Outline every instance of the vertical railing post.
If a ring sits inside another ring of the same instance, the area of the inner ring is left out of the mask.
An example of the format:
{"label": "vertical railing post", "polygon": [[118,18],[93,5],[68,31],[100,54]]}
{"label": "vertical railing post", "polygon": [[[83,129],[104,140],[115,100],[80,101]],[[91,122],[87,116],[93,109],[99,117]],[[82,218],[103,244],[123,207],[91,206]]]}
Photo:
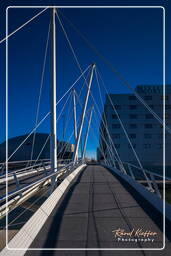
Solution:
{"label": "vertical railing post", "polygon": [[158,188],[158,186],[156,182],[153,174],[151,172],[150,175],[154,188],[155,191],[159,198],[161,198],[161,194]]}
{"label": "vertical railing post", "polygon": [[130,171],[131,176],[135,181],[135,177],[134,174],[132,170],[132,168],[130,164],[126,164],[128,165],[129,172]]}
{"label": "vertical railing post", "polygon": [[47,170],[44,162],[42,162],[43,168],[44,168],[45,176],[47,176]]}
{"label": "vertical railing post", "polygon": [[[16,185],[17,190],[21,189],[20,188],[20,185],[16,172],[13,173],[13,174]],[[21,192],[19,193],[20,197],[22,197],[22,193]]]}

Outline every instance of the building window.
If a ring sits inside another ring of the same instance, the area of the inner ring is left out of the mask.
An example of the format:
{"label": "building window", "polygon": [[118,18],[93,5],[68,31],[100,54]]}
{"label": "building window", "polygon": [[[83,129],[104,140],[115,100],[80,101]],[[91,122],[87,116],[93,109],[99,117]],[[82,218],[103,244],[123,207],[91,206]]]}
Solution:
{"label": "building window", "polygon": [[169,119],[169,114],[167,112],[165,115],[165,119]]}
{"label": "building window", "polygon": [[121,109],[121,105],[114,105],[115,109],[118,109],[116,110]]}
{"label": "building window", "polygon": [[171,105],[165,105],[165,108],[166,110],[171,109]]}
{"label": "building window", "polygon": [[130,128],[133,129],[137,128],[137,124],[130,124]]}
{"label": "building window", "polygon": [[158,148],[161,149],[163,148],[163,144],[159,143],[161,144],[158,144]]}
{"label": "building window", "polygon": [[[117,119],[119,117],[115,114],[112,114],[112,119]],[[119,116],[120,118],[120,115]]]}
{"label": "building window", "polygon": [[158,138],[161,139],[163,138],[163,134],[162,133],[158,135]]}
{"label": "building window", "polygon": [[148,95],[146,96],[144,96],[144,100],[152,100],[152,96]]}
{"label": "building window", "polygon": [[152,128],[152,124],[146,124],[143,126],[147,129],[151,129]]}
{"label": "building window", "polygon": [[115,148],[118,149],[120,148],[120,144],[114,144]]}
{"label": "building window", "polygon": [[121,138],[120,137],[120,134],[112,134],[112,138],[117,139]]}
{"label": "building window", "polygon": [[148,139],[152,138],[152,134],[144,134],[144,138],[147,139]]}
{"label": "building window", "polygon": [[114,128],[120,128],[120,124],[112,124],[112,128],[116,129]]}
{"label": "building window", "polygon": [[129,105],[129,109],[132,110],[133,110],[137,109],[137,105]]}
{"label": "building window", "polygon": [[137,119],[138,117],[139,116],[135,114],[131,114],[130,117],[130,119]]}
{"label": "building window", "polygon": [[129,100],[136,100],[136,96],[132,95],[130,97],[129,95]]}
{"label": "building window", "polygon": [[144,144],[144,149],[148,149],[151,148],[151,144]]}
{"label": "building window", "polygon": [[147,119],[152,119],[153,117],[153,115],[151,114],[146,114],[145,117]]}
{"label": "building window", "polygon": [[[133,148],[135,149],[136,148],[136,144],[132,144]],[[132,145],[128,144],[128,148],[131,148],[131,146]]]}
{"label": "building window", "polygon": [[136,134],[131,134],[130,133],[129,138],[134,139],[136,138]]}

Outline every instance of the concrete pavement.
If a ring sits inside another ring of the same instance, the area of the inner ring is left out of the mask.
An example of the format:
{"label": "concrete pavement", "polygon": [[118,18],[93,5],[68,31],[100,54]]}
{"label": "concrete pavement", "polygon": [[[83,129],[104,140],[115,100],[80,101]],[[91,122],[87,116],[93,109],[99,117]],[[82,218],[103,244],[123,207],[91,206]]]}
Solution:
{"label": "concrete pavement", "polygon": [[[140,251],[127,250],[126,252],[122,251],[79,251],[27,251],[26,256],[65,255],[128,255],[154,255],[153,252],[160,253],[164,251],[148,251],[142,250],[142,248],[153,248],[159,249],[163,247],[162,216],[143,198],[131,187],[125,182],[115,175],[103,167],[95,165],[91,165],[84,169],[71,184],[63,197],[53,211],[31,246],[33,248],[73,248],[98,248],[104,248],[117,249],[121,248],[140,249]],[[146,230],[152,232],[148,237],[143,234]],[[170,241],[166,238],[166,246],[170,249]],[[157,255],[170,255],[169,249],[166,249],[164,254]],[[119,238],[118,233],[121,228],[124,232]],[[171,223],[167,223],[167,229],[169,229]],[[135,235],[137,230],[139,236]]]}

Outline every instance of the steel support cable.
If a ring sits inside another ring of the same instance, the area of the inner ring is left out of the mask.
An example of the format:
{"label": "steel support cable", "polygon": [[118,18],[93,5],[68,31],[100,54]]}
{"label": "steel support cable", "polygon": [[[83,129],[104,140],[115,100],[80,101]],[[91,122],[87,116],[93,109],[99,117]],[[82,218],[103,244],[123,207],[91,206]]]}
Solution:
{"label": "steel support cable", "polygon": [[[105,143],[108,150],[109,152],[109,148],[111,152],[110,154],[111,160],[113,156],[114,158],[118,163],[121,169],[125,174],[126,172],[124,166],[117,150],[111,138],[107,125],[105,125],[105,129],[107,130],[108,140],[109,138],[110,148],[107,141],[107,139],[106,141],[104,134],[103,136],[103,131],[102,131],[100,127],[99,129],[100,135],[101,135]],[[115,153],[114,155],[113,150],[114,148]],[[95,110],[96,114],[98,113]],[[97,120],[96,118],[96,122],[97,124]]]}
{"label": "steel support cable", "polygon": [[[109,167],[110,165],[110,164],[108,160],[105,155],[104,151],[100,149],[102,148],[99,147],[99,149],[104,158],[104,159],[108,165]],[[97,142],[99,142],[98,139],[97,135],[95,131],[96,128],[97,130],[97,125],[96,125],[95,129],[92,127],[89,128],[93,130],[93,133],[97,140]],[[112,156],[110,150],[111,150],[106,141],[104,137],[105,144],[106,142],[107,149],[109,152],[109,154],[112,160]],[[117,163],[118,161],[115,156],[114,157],[116,160]],[[96,122],[94,123],[98,124]],[[102,134],[101,136],[103,136]]]}
{"label": "steel support cable", "polygon": [[68,109],[67,113],[68,111],[67,116],[67,120],[65,124],[64,131],[64,136],[63,137],[65,138],[66,131],[68,127],[68,125],[72,117],[73,112],[72,114],[73,111],[71,111],[72,98],[71,98],[68,106]]}
{"label": "steel support cable", "polygon": [[[83,71],[81,66],[79,62],[76,54],[69,38],[62,22],[58,14],[57,13],[56,11],[56,15],[59,21],[59,25],[60,24],[66,39],[68,43],[70,48],[75,60],[79,70],[80,70],[81,74],[83,74]],[[85,76],[83,75],[84,80],[88,88],[88,84]]]}
{"label": "steel support cable", "polygon": [[[62,155],[62,158],[64,154],[65,154],[67,146],[67,144],[66,144],[62,146],[60,151],[57,156],[61,155],[59,154],[62,153],[63,149],[64,151]],[[68,142],[70,142],[73,135],[74,135],[74,131],[73,130],[68,140]]]}
{"label": "steel support cable", "polygon": [[[76,94],[76,95],[78,102],[80,106],[81,108],[82,106],[82,105],[79,99],[79,97],[77,93]],[[90,125],[90,129],[92,129],[94,134],[97,139],[98,142],[97,134],[96,136],[96,134],[92,127]],[[88,117],[87,116],[88,112],[86,112],[86,116],[84,117],[86,117],[86,121],[88,121]],[[105,157],[104,155],[104,157],[106,160],[107,162],[107,159]],[[102,152],[102,154],[103,154],[103,153]]]}
{"label": "steel support cable", "polygon": [[[77,57],[73,48],[66,32],[57,12],[56,13],[57,16],[63,31],[66,38],[68,42],[70,47],[75,59],[79,69],[80,69],[80,70],[82,74],[82,69],[80,65]],[[135,151],[130,140],[122,123],[122,122],[119,117],[117,113],[117,115],[120,121],[121,125],[122,128],[129,142],[131,147],[138,162],[141,167],[142,168],[143,168],[141,163],[138,157],[138,156]],[[144,171],[143,169],[144,176],[146,177],[147,181],[148,181],[148,177],[147,176],[145,172]],[[150,189],[151,188],[151,184],[148,182]],[[114,106],[113,106],[115,110],[116,114],[117,112]],[[92,95],[92,93],[90,92],[92,97],[95,98]],[[86,78],[83,75],[84,79]],[[86,82],[87,86],[89,85]],[[94,101],[95,103],[95,100]]]}
{"label": "steel support cable", "polygon": [[[103,139],[103,140],[105,143],[108,151],[111,159],[113,159],[114,158],[118,163],[119,161],[115,155],[114,156],[113,151],[110,143],[110,147],[108,144],[103,134],[104,133],[99,130],[100,135]],[[95,122],[97,124],[97,118],[96,120],[94,116]],[[102,152],[101,148],[98,149]],[[96,129],[98,129],[98,128],[96,124]],[[104,152],[103,155],[105,156]],[[105,158],[106,160],[106,157]]]}
{"label": "steel support cable", "polygon": [[[58,11],[68,23],[80,36],[83,40],[88,46],[89,48],[93,50],[98,57],[107,65],[110,69],[118,78],[122,83],[125,86],[133,92],[133,93],[137,98],[152,114],[164,127],[164,123],[163,121],[146,103],[140,96],[131,86],[127,80],[121,75],[119,71],[118,71],[113,67],[112,63],[109,62],[107,58],[103,56],[91,42],[83,35],[69,19],[59,11]],[[165,129],[171,134],[171,128],[165,125]]]}
{"label": "steel support cable", "polygon": [[[47,38],[46,43],[44,57],[43,65],[42,70],[41,78],[40,82],[41,81],[40,85],[39,94],[37,108],[36,112],[35,127],[37,127],[39,114],[40,108],[40,103],[42,94],[42,90],[44,81],[44,76],[46,64],[47,54],[48,46],[49,42],[50,28],[50,22],[49,24]],[[34,150],[35,141],[36,135],[36,130],[35,130],[33,135],[33,139],[31,153],[31,159],[32,161]]]}
{"label": "steel support cable", "polygon": [[[83,88],[85,84],[85,80],[80,90],[79,95],[80,96]],[[59,156],[59,155],[62,151],[65,147],[66,149],[66,145],[64,145],[61,149],[57,156]],[[72,135],[73,137],[73,131],[70,137],[69,136],[69,140],[70,142]],[[89,74],[89,73],[88,71],[87,78]],[[77,121],[77,126],[78,124],[78,119]],[[78,93],[76,92],[75,92],[76,94]]]}
{"label": "steel support cable", "polygon": [[[79,98],[78,95],[76,94],[79,103],[81,107],[82,106],[81,102],[79,101]],[[111,154],[110,155],[112,159],[113,151],[111,150]],[[118,153],[117,150],[115,149],[116,150],[116,153],[118,155]],[[108,144],[106,143],[107,147],[109,147]],[[116,159],[116,156],[113,157]],[[94,109],[95,112],[97,111]],[[96,120],[96,123],[97,123],[97,120]],[[108,150],[110,152],[109,148]],[[104,139],[106,141],[105,138]],[[96,106],[97,107],[97,106]],[[100,115],[100,114],[99,114]],[[87,118],[87,117],[86,117]],[[114,148],[115,148],[115,147]],[[111,154],[112,154],[112,155]],[[119,157],[119,156],[118,156]],[[118,161],[118,160],[117,160]],[[121,161],[121,160],[120,160]],[[122,162],[121,163],[122,163]],[[124,167],[123,167],[124,168]]]}
{"label": "steel support cable", "polygon": [[[37,125],[38,126],[34,128],[28,135],[20,144],[13,152],[8,158],[7,160],[8,162],[11,158],[18,150],[27,140],[33,133],[44,121],[50,114],[51,112],[49,111],[40,121]],[[76,80],[70,87],[63,95],[58,101],[56,104],[57,105],[61,102],[64,97],[70,92],[75,85],[81,78],[86,72],[90,67],[90,64],[84,71]]]}
{"label": "steel support cable", "polygon": [[[39,158],[45,147],[48,142],[49,138],[50,140],[50,136],[49,134],[40,152],[39,153],[39,154],[35,162],[36,163],[39,159]],[[71,91],[70,94],[68,96],[68,98],[67,98],[65,103],[56,121],[57,123],[58,121],[59,120],[61,115],[62,115],[64,109],[71,95]]]}
{"label": "steel support cable", "polygon": [[[99,76],[102,82],[102,84],[104,88],[108,98],[109,98],[110,103],[118,119],[121,126],[128,141],[130,146],[131,146],[132,152],[133,150],[134,156],[135,156],[140,167],[141,168],[145,178],[146,178],[146,179],[148,183],[149,188],[152,189],[152,187],[148,177],[144,170],[144,169],[140,160],[135,150],[129,137],[127,132],[121,119],[119,116],[119,115],[115,107],[106,87],[103,80],[102,79],[101,75],[99,73]],[[97,69],[98,73],[100,72]]]}
{"label": "steel support cable", "polygon": [[[74,132],[75,131],[73,131],[70,136],[68,140],[64,146],[63,149],[62,148],[60,153],[62,153],[62,160],[67,150],[68,144],[70,143],[72,136],[73,138]],[[63,154],[62,152],[63,150]]]}
{"label": "steel support cable", "polygon": [[[60,151],[59,154],[61,153],[64,148],[64,152],[62,156],[62,158],[65,152],[66,152],[67,144],[63,146]],[[70,142],[72,137],[74,134],[74,130],[73,130],[68,140],[68,142]],[[78,125],[78,120],[76,124]]]}
{"label": "steel support cable", "polygon": [[[38,155],[35,161],[36,164],[39,159],[43,151],[47,144],[49,139],[50,139],[50,135],[47,136],[49,137],[47,137],[45,142],[42,148],[41,149],[41,150]],[[34,168],[34,165],[33,166]]]}
{"label": "steel support cable", "polygon": [[[99,117],[101,117],[101,115],[97,105],[94,98],[93,99],[93,100],[98,111]],[[119,159],[119,156],[117,151],[113,143],[113,146],[113,147]],[[108,136],[111,140],[110,136],[109,131],[108,134]],[[112,156],[113,154],[113,150],[111,150]],[[79,97],[78,100],[79,104],[81,104],[79,100]],[[124,166],[122,164],[123,169],[124,172]],[[106,144],[108,148],[108,144],[106,142]],[[103,119],[102,121],[105,126]],[[122,163],[122,162],[120,159],[121,165]],[[94,108],[95,112],[96,112],[96,111]],[[108,130],[108,128],[105,129]],[[112,143],[114,142],[112,141],[111,139]],[[116,158],[116,156],[113,157]],[[77,96],[78,98],[78,95]]]}
{"label": "steel support cable", "polygon": [[[81,72],[82,72],[82,69],[79,63],[78,59],[72,46],[67,34],[61,21],[58,14],[57,15],[57,11],[56,14],[57,16],[63,31],[66,38],[68,42],[70,47],[75,59],[78,66]],[[85,79],[85,78],[83,75],[84,79]],[[124,128],[122,125],[123,129],[124,129]],[[135,153],[136,155],[136,152]]]}
{"label": "steel support cable", "polygon": [[[78,97],[80,97],[82,90],[85,84],[85,79],[84,81],[81,88],[79,92],[79,96]],[[89,71],[86,77],[86,81],[90,73],[90,71]],[[78,126],[78,121],[77,119],[76,125]],[[77,97],[77,92],[75,90],[76,95]],[[71,115],[70,114],[70,119],[69,120],[71,119]],[[68,126],[68,123],[70,122],[67,122],[67,126]],[[67,127],[65,127],[65,131],[66,129]],[[70,107],[69,106],[69,108],[70,108]]]}
{"label": "steel support cable", "polygon": [[[103,123],[104,126],[107,131],[109,142],[111,144],[112,144],[116,154],[119,160],[119,163],[118,163],[120,167],[123,171],[125,174],[126,172],[126,171],[123,164],[121,159],[120,158],[118,151],[116,149],[115,144],[114,144],[109,132],[107,122],[106,115],[104,111],[104,119],[105,119]],[[102,96],[101,92],[99,80],[98,78],[96,69],[95,68],[95,73],[98,86],[100,96],[101,102],[102,106],[103,104]]]}
{"label": "steel support cable", "polygon": [[[97,140],[98,143],[98,141],[97,132],[96,134],[95,129],[99,128],[97,126],[97,119],[96,121],[94,116],[94,118],[96,126],[94,129],[91,125],[90,128],[93,132],[94,135]],[[101,149],[99,148],[104,157],[104,158],[106,161],[107,163],[108,161],[105,156]],[[86,120],[88,123],[88,116],[87,118],[88,113],[86,113]],[[112,159],[112,156],[110,151],[108,148],[109,152],[109,153]],[[107,147],[110,147],[108,145],[107,143]],[[116,161],[118,162],[117,158]],[[105,138],[104,139],[106,142]],[[92,120],[93,121],[93,117]],[[93,122],[91,123],[93,124]]]}
{"label": "steel support cable", "polygon": [[[62,22],[57,12],[56,13],[56,14],[62,29],[68,43],[70,48],[75,60],[78,67],[82,75],[82,71],[83,72],[80,64],[77,57],[75,52],[72,46],[71,42],[69,38]],[[86,79],[84,75],[83,76],[83,77],[88,88],[88,84]],[[91,91],[90,92],[91,94]]]}
{"label": "steel support cable", "polygon": [[[125,169],[120,158],[115,146],[112,139],[108,129],[107,124],[106,125],[103,119],[104,118],[101,118],[101,120],[107,132],[107,135],[110,141],[117,156],[120,162],[121,166],[121,169],[124,170],[122,171],[126,173]],[[92,98],[95,105],[97,109],[99,116],[100,118],[101,116],[101,114],[97,104],[95,101],[94,96],[92,94],[91,92],[91,94]]]}
{"label": "steel support cable", "polygon": [[[80,97],[82,90],[85,84],[85,81],[84,81],[82,86],[79,92],[79,96],[78,97]],[[88,72],[86,79],[88,78],[90,72]],[[75,90],[76,96],[77,96],[77,92]],[[78,119],[76,123],[78,126]],[[59,152],[62,153],[60,152],[64,149],[62,148],[63,149]],[[66,146],[65,144],[64,147]]]}
{"label": "steel support cable", "polygon": [[[95,139],[96,137],[97,142],[100,142],[98,140],[97,133],[94,131],[97,129],[97,125],[94,129],[93,126],[90,126],[90,128],[93,132]],[[100,152],[103,154],[104,158],[106,161],[107,162],[108,162],[103,151],[99,148]],[[92,120],[93,121],[93,117]],[[93,122],[91,123],[93,124]],[[87,117],[87,119],[88,119],[88,118]],[[94,118],[94,120],[95,120],[95,119]]]}
{"label": "steel support cable", "polygon": [[[61,20],[56,10],[56,15],[58,19],[60,25],[62,29],[66,39],[68,43],[70,48],[75,60],[78,67],[82,75],[82,73],[83,72],[81,66],[75,53],[74,48],[73,48],[70,40],[63,25]],[[83,77],[88,88],[88,84],[86,79],[84,75],[83,76]]]}
{"label": "steel support cable", "polygon": [[[97,83],[100,96],[100,97],[101,104],[103,108],[104,110],[104,106],[102,98],[102,94],[101,93],[99,79],[98,78],[96,68],[95,70],[95,74]],[[105,111],[104,112],[104,120],[105,118],[104,122],[106,125],[107,127],[107,121]],[[123,163],[122,165],[123,170],[124,168]],[[117,151],[117,156],[119,156],[118,152]],[[110,143],[111,145],[111,140],[109,141]],[[121,164],[122,162],[120,158]],[[115,148],[116,150],[116,147]]]}
{"label": "steel support cable", "polygon": [[[103,160],[107,166],[110,166],[110,164],[106,157],[103,149],[102,150],[102,145],[100,141],[99,143],[99,150],[104,159]],[[110,159],[109,158],[109,160],[110,160]]]}
{"label": "steel support cable", "polygon": [[[82,108],[82,105],[80,101],[79,102],[79,98],[78,95],[76,95],[79,103]],[[110,151],[109,149],[109,153],[111,157]],[[95,114],[96,112],[94,108]],[[108,143],[107,146],[108,148]],[[111,151],[113,154],[112,150]],[[86,112],[86,114],[87,114],[87,113]],[[86,116],[86,118],[87,118],[87,117]],[[94,116],[94,118],[95,118],[95,117]],[[97,120],[96,121],[97,123]]]}
{"label": "steel support cable", "polygon": [[[68,145],[63,145],[61,148],[61,149],[57,155],[58,157],[59,155],[63,150],[63,148],[65,153],[66,151],[66,146]],[[74,131],[73,131],[70,136],[69,138],[69,142],[70,141],[74,133]],[[72,92],[71,91],[71,93],[72,93]],[[78,123],[78,122],[77,121],[77,123]],[[63,153],[63,155],[64,155],[64,154]]]}
{"label": "steel support cable", "polygon": [[6,40],[17,32],[28,24],[43,13],[44,11],[45,13],[45,9],[46,10],[50,7],[48,7],[44,9],[38,13],[26,22],[12,32],[4,38],[0,40],[0,44],[6,41]]}
{"label": "steel support cable", "polygon": [[[122,122],[120,119],[118,114],[111,100],[110,98],[110,100],[113,106],[113,108],[117,116],[123,130],[127,139],[128,140],[132,150],[141,168],[143,168],[143,167],[136,152],[133,147],[128,135]],[[61,21],[58,14],[56,13],[57,16],[63,31],[66,38],[68,42],[75,59],[78,66],[81,72],[82,72],[82,69],[79,63],[78,59],[72,46],[67,34]],[[146,178],[148,182],[148,178],[144,172],[144,175]],[[105,86],[105,91],[108,93],[106,89],[106,88]],[[91,96],[93,97],[94,100],[94,98],[91,92]],[[148,186],[151,186],[151,184],[149,183],[150,185]],[[108,97],[110,97],[109,94]],[[94,101],[95,103],[95,100]]]}
{"label": "steel support cable", "polygon": [[[72,97],[71,97],[68,108],[68,115],[69,113],[67,121],[65,125],[64,132],[64,139],[65,137],[66,131],[68,127],[68,126],[73,114],[73,111],[71,111]],[[67,144],[66,143],[65,147],[66,145],[65,150],[62,155],[62,157],[63,157],[65,153],[67,148]]]}
{"label": "steel support cable", "polygon": [[[92,98],[96,108],[97,108],[97,110],[100,118],[101,116],[101,114],[98,106],[93,95],[91,91],[90,90],[90,94]],[[114,149],[116,153],[119,158],[120,160],[120,158],[114,144],[111,138],[110,134],[108,130],[108,128],[105,130],[107,130],[107,134],[109,138],[110,138]],[[126,172],[122,163],[122,161],[120,161],[120,162],[122,166],[121,170],[123,167],[123,171]],[[101,119],[104,125],[105,126],[104,120],[102,119]],[[87,86],[87,83],[86,84]]]}
{"label": "steel support cable", "polygon": [[[80,65],[77,57],[70,41],[65,29],[59,16],[56,10],[56,15],[58,19],[60,25],[62,29],[66,39],[68,43],[74,57],[78,67],[80,70],[82,74],[82,69]],[[85,77],[84,78],[85,80]]]}
{"label": "steel support cable", "polygon": [[[56,15],[58,19],[64,34],[66,39],[68,43],[70,48],[75,60],[78,67],[82,75],[82,71],[83,72],[80,64],[73,48],[68,36],[64,27],[62,23],[60,18],[59,17],[58,13],[56,11]],[[88,88],[88,84],[86,79],[84,75],[83,76],[83,77]]]}
{"label": "steel support cable", "polygon": [[[76,91],[75,92],[76,96],[77,96],[80,97],[82,90],[85,84],[85,80],[79,92],[79,96],[78,95]],[[61,150],[60,153],[62,152],[63,148],[65,148],[65,150],[62,156],[63,157],[65,153],[67,148],[67,144],[65,145],[64,146]],[[73,136],[74,130],[69,138],[69,142],[70,141],[72,136]],[[78,126],[78,121],[77,119],[76,125]],[[71,119],[71,115],[70,114],[69,121]],[[89,73],[88,71],[87,78],[89,74]],[[68,121],[67,125],[68,127],[68,123],[69,123]]]}
{"label": "steel support cable", "polygon": [[140,168],[144,168],[143,167],[139,158],[135,150],[129,137],[127,132],[121,119],[119,116],[119,115],[116,109],[110,96],[108,90],[107,90],[105,85],[104,85],[104,81],[102,79],[100,75],[99,75],[101,79],[101,80],[103,83],[102,83],[108,98],[113,109],[118,119],[121,126],[128,141],[134,154],[137,161],[140,167]]}
{"label": "steel support cable", "polygon": [[[65,108],[68,101],[71,96],[71,92],[70,92],[63,107],[62,108],[62,109],[56,121],[57,123],[60,118],[64,110],[64,108]],[[36,160],[35,161],[36,164],[37,162],[38,161],[40,156],[42,153],[47,143],[50,138],[50,136],[49,134],[41,150],[38,155]]]}
{"label": "steel support cable", "polygon": [[[79,97],[77,93],[76,92],[76,96],[79,104],[82,109],[82,105],[79,99]],[[90,108],[88,112],[87,110],[85,116],[87,123],[88,121],[88,116],[87,118],[88,113],[90,110]],[[97,135],[94,136],[97,137]],[[91,125],[90,128],[91,130]]]}
{"label": "steel support cable", "polygon": [[[44,196],[46,196],[44,195],[48,193],[48,191],[46,191],[32,203],[31,204],[28,208],[27,206],[27,210],[26,208],[17,216],[9,223],[3,228],[3,230],[6,229],[8,229],[9,224],[12,224],[13,223],[19,218],[28,210],[33,206]],[[14,210],[13,208],[8,214],[8,216],[10,212]]]}

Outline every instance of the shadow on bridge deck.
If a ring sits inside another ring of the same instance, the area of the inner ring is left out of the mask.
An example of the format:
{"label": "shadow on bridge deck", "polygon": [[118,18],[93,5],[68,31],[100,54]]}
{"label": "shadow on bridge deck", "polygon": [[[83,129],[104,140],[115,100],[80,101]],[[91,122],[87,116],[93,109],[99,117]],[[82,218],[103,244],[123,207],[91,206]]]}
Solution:
{"label": "shadow on bridge deck", "polygon": [[[154,248],[158,249],[163,247],[163,231],[162,233],[163,218],[160,213],[153,208],[135,189],[129,186],[127,182],[116,176],[108,170],[101,166],[97,165],[90,165],[82,171],[71,184],[53,211],[31,246],[31,248],[99,248],[117,249],[122,248],[140,249],[145,248]],[[170,242],[166,237],[166,242],[167,248],[163,251],[155,251],[145,250],[135,251],[131,250],[123,251],[88,251],[27,251],[26,256],[69,255],[98,255],[100,256],[107,255],[169,255]],[[119,237],[115,237],[116,232],[111,232],[118,229],[124,229],[126,233],[134,230],[133,233],[137,230],[156,232],[156,235],[147,237],[139,236],[140,240],[134,236],[122,236],[123,239],[132,239],[132,241],[118,241]],[[170,223],[166,224],[167,231],[171,228]]]}

